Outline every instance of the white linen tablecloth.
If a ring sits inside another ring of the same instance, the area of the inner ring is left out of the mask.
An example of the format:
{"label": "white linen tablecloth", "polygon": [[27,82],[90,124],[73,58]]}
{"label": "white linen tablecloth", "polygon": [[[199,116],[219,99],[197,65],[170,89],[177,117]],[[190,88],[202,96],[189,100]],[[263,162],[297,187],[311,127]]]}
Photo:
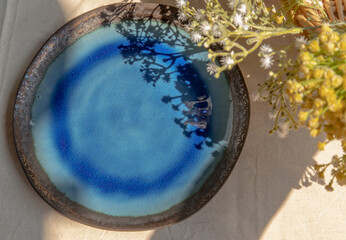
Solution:
{"label": "white linen tablecloth", "polygon": [[[201,210],[189,218],[177,224],[157,230],[138,232],[121,232],[100,230],[72,221],[54,211],[37,195],[27,180],[17,158],[13,142],[11,123],[12,108],[17,88],[23,74],[35,54],[52,33],[71,19],[91,9],[115,2],[107,0],[0,0],[0,135],[0,240],[7,240],[51,240],[112,239],[191,240],[250,240],[257,239],[278,240],[315,239],[338,240],[346,239],[346,187],[335,186],[334,192],[327,192],[318,183],[306,184],[304,178],[313,162],[313,157],[322,160],[326,159],[339,150],[338,143],[328,145],[324,152],[317,152],[316,148],[317,140],[310,138],[306,130],[292,132],[285,140],[268,134],[273,124],[268,118],[269,107],[265,103],[259,102],[251,103],[251,122],[245,146],[235,168],[226,183],[214,198]],[[258,83],[265,80],[266,72],[259,68],[258,57],[254,54],[240,65],[250,93],[255,91]],[[289,37],[271,41],[272,45],[289,44],[294,39]],[[165,4],[174,5],[174,1],[151,1]],[[194,5],[203,5],[201,0],[193,0]]]}

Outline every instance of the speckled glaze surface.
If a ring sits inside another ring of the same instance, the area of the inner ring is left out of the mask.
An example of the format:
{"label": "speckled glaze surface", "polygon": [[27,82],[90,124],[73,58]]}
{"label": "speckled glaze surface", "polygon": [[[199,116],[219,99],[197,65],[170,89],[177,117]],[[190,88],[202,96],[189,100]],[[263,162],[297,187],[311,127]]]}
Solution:
{"label": "speckled glaze surface", "polygon": [[243,146],[246,136],[249,123],[249,100],[247,90],[241,72],[237,66],[226,73],[233,102],[233,121],[230,139],[226,151],[213,172],[199,190],[182,202],[161,213],[137,217],[124,217],[112,216],[91,210],[71,200],[59,191],[49,179],[49,177],[40,164],[35,155],[32,133],[30,124],[31,118],[31,110],[37,88],[52,61],[65,49],[82,36],[102,26],[107,26],[114,23],[128,19],[139,20],[152,18],[170,25],[183,26],[180,22],[176,20],[177,8],[155,4],[116,4],[99,8],[86,13],[69,22],[55,33],[44,45],[29,66],[19,88],[14,109],[14,119],[13,126],[15,143],[19,159],[30,183],[42,198],[51,206],[59,212],[72,219],[96,227],[117,230],[141,230],[157,228],[178,222],[193,214],[205,205],[216,193],[224,183],[231,172],[238,158]]}

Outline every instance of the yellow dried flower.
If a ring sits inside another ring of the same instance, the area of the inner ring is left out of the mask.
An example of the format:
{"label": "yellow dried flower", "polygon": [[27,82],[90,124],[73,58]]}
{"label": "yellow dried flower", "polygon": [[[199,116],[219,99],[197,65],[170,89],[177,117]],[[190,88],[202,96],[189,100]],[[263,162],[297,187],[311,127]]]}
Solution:
{"label": "yellow dried flower", "polygon": [[331,80],[331,86],[335,88],[338,88],[343,82],[343,77],[339,75],[334,75]]}
{"label": "yellow dried flower", "polygon": [[314,100],[314,108],[316,109],[320,109],[324,106],[325,102],[326,101],[321,100],[323,99],[317,98]]}
{"label": "yellow dried flower", "polygon": [[329,88],[328,91],[326,98],[327,103],[329,106],[333,104],[335,104],[336,100],[337,102],[337,97],[334,91],[334,90]]}
{"label": "yellow dried flower", "polygon": [[324,33],[328,33],[333,32],[333,31],[329,26],[325,24],[325,26],[324,24],[321,28],[322,35]]}
{"label": "yellow dried flower", "polygon": [[276,19],[275,19],[278,24],[282,24],[284,19],[284,18],[283,14],[282,16],[277,16]]}
{"label": "yellow dried flower", "polygon": [[339,49],[342,51],[346,51],[346,40],[342,41],[340,41],[339,45]]}
{"label": "yellow dried flower", "polygon": [[341,65],[337,68],[340,70],[344,73],[344,77],[346,73],[346,63]]}
{"label": "yellow dried flower", "polygon": [[309,115],[309,113],[304,111],[300,111],[298,115],[300,123],[301,122],[305,122],[307,119]]}
{"label": "yellow dried flower", "polygon": [[317,109],[313,111],[312,115],[315,117],[319,117],[323,114],[323,110],[321,109]]}
{"label": "yellow dried flower", "polygon": [[313,71],[313,77],[317,79],[320,79],[324,74],[324,69],[320,68],[315,68]]}
{"label": "yellow dried flower", "polygon": [[340,37],[338,33],[334,31],[330,34],[330,35],[329,39],[335,43],[339,41],[340,39]]}
{"label": "yellow dried flower", "polygon": [[321,43],[326,43],[328,40],[328,35],[326,33],[322,32],[319,36],[319,39]]}
{"label": "yellow dried flower", "polygon": [[309,45],[309,50],[314,53],[316,53],[320,51],[319,41],[316,39],[314,40],[312,40]]}
{"label": "yellow dried flower", "polygon": [[299,54],[299,59],[303,62],[309,62],[311,59],[309,52],[304,51]]}
{"label": "yellow dried flower", "polygon": [[304,91],[304,88],[300,83],[295,80],[291,81],[293,80],[289,80],[288,82],[287,80],[287,91],[290,93],[297,93],[302,91],[303,89]]}
{"label": "yellow dried flower", "polygon": [[326,145],[326,143],[324,142],[318,142],[318,149],[322,151],[322,149],[323,151]]}
{"label": "yellow dried flower", "polygon": [[320,132],[316,129],[312,129],[310,132],[310,134],[312,137],[316,137],[319,133]]}
{"label": "yellow dried flower", "polygon": [[311,117],[308,123],[309,128],[314,129],[318,128],[319,126],[319,119],[317,117],[313,117],[312,119]]}
{"label": "yellow dried flower", "polygon": [[294,102],[299,103],[303,102],[303,95],[298,93],[294,94],[294,95],[293,99],[294,97]]}
{"label": "yellow dried flower", "polygon": [[334,52],[335,47],[335,43],[331,41],[328,41],[327,44],[324,45],[325,50],[329,53],[330,53],[330,54]]}
{"label": "yellow dried flower", "polygon": [[336,112],[342,109],[343,107],[343,105],[341,99],[339,99],[337,100],[330,105],[329,106],[329,110],[333,112]]}
{"label": "yellow dried flower", "polygon": [[331,90],[324,85],[322,85],[319,90],[319,95],[322,97],[326,98],[328,95],[330,91]]}
{"label": "yellow dried flower", "polygon": [[332,78],[335,74],[335,72],[331,69],[329,68],[325,70],[324,73],[324,77],[327,79],[332,79]]}

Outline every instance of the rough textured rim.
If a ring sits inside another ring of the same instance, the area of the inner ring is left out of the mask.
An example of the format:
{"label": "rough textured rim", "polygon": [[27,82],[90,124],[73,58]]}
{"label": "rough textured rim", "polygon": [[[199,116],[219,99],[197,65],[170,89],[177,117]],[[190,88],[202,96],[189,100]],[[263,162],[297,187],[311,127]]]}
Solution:
{"label": "rough textured rim", "polygon": [[144,230],[158,228],[178,222],[188,217],[203,207],[217,192],[225,182],[235,165],[244,144],[248,129],[250,109],[247,89],[238,66],[227,72],[228,79],[233,100],[233,126],[229,145],[221,161],[200,190],[184,201],[161,213],[140,217],[116,217],[107,215],[90,210],[70,200],[55,188],[35,157],[30,125],[31,107],[37,88],[49,64],[58,56],[61,51],[80,37],[100,26],[128,18],[136,19],[153,18],[171,24],[181,26],[180,22],[176,20],[177,9],[169,6],[147,3],[135,3],[133,4],[114,4],[98,8],[81,15],[67,23],[49,38],[31,62],[20,84],[15,101],[13,117],[13,130],[16,149],[20,162],[29,181],[35,190],[49,205],[62,214],[74,220],[92,226],[112,230]]}

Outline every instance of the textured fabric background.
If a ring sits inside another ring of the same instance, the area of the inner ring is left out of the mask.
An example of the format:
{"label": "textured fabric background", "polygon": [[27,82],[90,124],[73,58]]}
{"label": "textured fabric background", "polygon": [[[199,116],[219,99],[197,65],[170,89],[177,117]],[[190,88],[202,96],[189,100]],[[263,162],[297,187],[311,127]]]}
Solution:
{"label": "textured fabric background", "polygon": [[[93,8],[115,2],[107,0],[0,0],[0,154],[0,240],[18,239],[50,240],[109,239],[187,240],[226,240],[231,239],[242,240],[265,239],[318,239],[339,240],[346,239],[346,209],[345,205],[346,189],[336,186],[334,193],[327,192],[315,182],[309,183],[304,176],[308,175],[309,167],[314,163],[313,158],[323,161],[340,150],[337,143],[329,144],[324,152],[316,152],[317,139],[311,139],[307,131],[293,132],[284,140],[268,134],[272,124],[268,118],[269,107],[264,103],[251,103],[251,123],[245,147],[230,177],[219,193],[201,210],[189,218],[175,225],[157,230],[142,232],[117,232],[100,230],[74,222],[57,213],[51,208],[37,195],[28,182],[17,159],[13,143],[10,117],[17,87],[26,68],[35,54],[50,35],[69,20]],[[265,80],[265,72],[259,69],[258,57],[254,54],[240,65],[247,82],[250,93],[255,91],[258,83]],[[293,38],[271,40],[272,45],[286,45],[292,42]],[[202,5],[202,0],[193,0],[194,5]],[[174,1],[157,1],[158,2],[173,5]]]}

